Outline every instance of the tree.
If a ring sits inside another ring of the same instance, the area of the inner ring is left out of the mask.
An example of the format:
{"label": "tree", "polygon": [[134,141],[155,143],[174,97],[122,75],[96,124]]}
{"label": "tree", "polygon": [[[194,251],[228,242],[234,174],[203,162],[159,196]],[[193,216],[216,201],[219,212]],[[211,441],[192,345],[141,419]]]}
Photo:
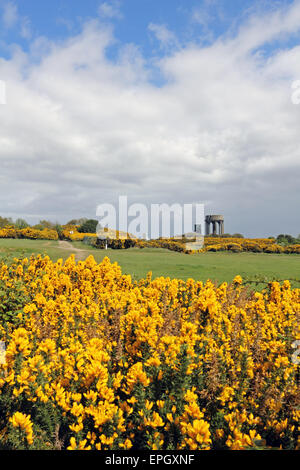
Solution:
{"label": "tree", "polygon": [[297,240],[292,236],[288,234],[281,234],[279,235],[278,235],[276,240],[277,242],[277,243],[285,245],[296,243],[297,243]]}
{"label": "tree", "polygon": [[28,227],[29,227],[29,225],[24,219],[20,218],[18,218],[15,222],[14,224],[17,229],[24,229]]}
{"label": "tree", "polygon": [[87,219],[78,229],[78,232],[83,233],[96,233],[96,229],[98,224],[98,220],[91,219]]}
{"label": "tree", "polygon": [[42,230],[46,228],[47,229],[54,229],[54,224],[50,221],[45,220],[41,220],[40,222],[33,227],[34,228],[38,230]]}
{"label": "tree", "polygon": [[85,218],[80,218],[78,219],[73,219],[66,223],[65,225],[67,226],[71,225],[74,226],[78,225],[80,226],[89,219]]}
{"label": "tree", "polygon": [[56,223],[53,228],[55,231],[56,229],[59,239],[63,239],[63,227],[58,223]]}
{"label": "tree", "polygon": [[0,215],[0,228],[3,228],[7,226],[13,225],[13,222],[11,218],[1,217]]}

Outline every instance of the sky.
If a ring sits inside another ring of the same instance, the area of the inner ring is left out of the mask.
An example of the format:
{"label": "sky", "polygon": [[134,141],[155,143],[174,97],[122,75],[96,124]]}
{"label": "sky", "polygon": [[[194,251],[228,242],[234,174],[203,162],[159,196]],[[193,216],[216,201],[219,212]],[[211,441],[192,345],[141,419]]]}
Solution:
{"label": "sky", "polygon": [[0,104],[0,216],[21,217],[33,224],[44,218],[61,223],[80,217],[96,218],[97,205],[105,203],[117,205],[119,196],[127,195],[129,204],[205,204],[205,214],[224,214],[225,232],[243,234],[250,237],[276,236],[282,232],[297,236],[300,232],[299,202],[300,168],[300,1],[247,0],[80,0],[0,0],[0,81],[5,84],[5,104]]}

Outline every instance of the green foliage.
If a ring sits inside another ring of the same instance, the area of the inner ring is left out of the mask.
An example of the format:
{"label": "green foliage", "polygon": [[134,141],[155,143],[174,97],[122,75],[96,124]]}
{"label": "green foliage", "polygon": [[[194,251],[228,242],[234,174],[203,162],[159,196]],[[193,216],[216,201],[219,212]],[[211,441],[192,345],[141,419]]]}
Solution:
{"label": "green foliage", "polygon": [[54,224],[50,221],[45,220],[41,220],[39,223],[32,227],[35,229],[40,230],[46,229],[44,228],[50,229],[54,229]]}
{"label": "green foliage", "polygon": [[60,224],[56,223],[58,224],[55,224],[53,228],[57,231],[59,239],[63,239],[64,238],[63,235],[63,228]]}
{"label": "green foliage", "polygon": [[0,228],[3,228],[10,225],[13,225],[13,222],[11,218],[1,217],[0,215]]}
{"label": "green foliage", "polygon": [[66,223],[65,225],[68,226],[73,226],[71,225],[76,226],[81,225],[89,219],[85,218],[79,218],[77,219],[73,219]]}
{"label": "green foliage", "polygon": [[24,431],[19,429],[15,429],[10,423],[5,442],[5,446],[2,442],[0,449],[3,445],[3,450],[29,450],[29,446],[26,440],[26,435]]}
{"label": "green foliage", "polygon": [[87,236],[83,238],[82,242],[86,245],[94,247],[96,247],[97,243],[97,238],[95,237]]}
{"label": "green foliage", "polygon": [[[272,282],[284,282],[285,278],[284,279],[274,275],[264,276],[260,274],[254,274],[256,275],[248,276],[244,276],[243,279],[243,285],[247,286],[248,285],[253,285],[254,288],[255,286],[255,290],[257,290],[263,286],[264,288],[268,287],[269,288]],[[300,279],[298,278],[291,278],[291,276],[288,280],[294,285],[297,287],[300,287]]]}
{"label": "green foliage", "polygon": [[78,232],[83,233],[96,233],[96,229],[98,224],[98,221],[93,219],[89,219],[87,220],[81,224],[82,225],[78,228]]}
{"label": "green foliage", "polygon": [[300,242],[300,238],[295,238],[292,236],[288,234],[279,234],[276,239],[277,243],[283,246],[294,244],[299,244]]}
{"label": "green foliage", "polygon": [[129,239],[106,239],[108,240],[102,239],[95,239],[93,247],[94,246],[95,246],[100,249],[104,249],[107,245],[107,248],[115,250],[120,249],[127,249],[135,246],[136,244],[135,240]]}
{"label": "green foliage", "polygon": [[14,280],[13,284],[8,290],[6,283],[6,281],[0,280],[0,326],[6,327],[7,323],[17,326],[19,322],[17,315],[20,313],[22,313],[24,305],[29,301],[28,297],[25,293],[25,289],[23,281],[24,280],[18,279]]}
{"label": "green foliage", "polygon": [[26,221],[27,220],[21,219],[23,218],[19,218],[15,221],[14,226],[18,229],[22,229],[26,228],[30,226]]}

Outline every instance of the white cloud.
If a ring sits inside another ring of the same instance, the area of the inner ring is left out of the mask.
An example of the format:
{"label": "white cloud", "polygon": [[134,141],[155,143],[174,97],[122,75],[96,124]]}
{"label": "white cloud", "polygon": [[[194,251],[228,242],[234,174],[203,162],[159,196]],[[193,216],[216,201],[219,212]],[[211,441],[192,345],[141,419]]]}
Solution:
{"label": "white cloud", "polygon": [[3,5],[3,11],[2,20],[5,28],[8,29],[12,28],[17,22],[18,20],[18,13],[16,4],[15,4],[11,2],[8,2]]}
{"label": "white cloud", "polygon": [[168,49],[171,47],[178,47],[178,42],[176,37],[174,33],[168,29],[166,25],[162,24],[149,23],[148,27],[149,31],[151,31],[160,43],[162,49]]}
{"label": "white cloud", "polygon": [[1,4],[2,10],[2,16],[1,18],[4,30],[9,30],[18,27],[20,36],[25,39],[30,39],[32,34],[31,33],[31,23],[28,17],[22,16],[19,14],[17,5],[13,2],[9,1]]}
{"label": "white cloud", "polygon": [[76,216],[95,216],[96,206],[102,202],[116,202],[118,194],[127,194],[130,202],[173,202],[213,201],[206,211],[225,214],[225,230],[259,236],[271,234],[300,232],[299,221],[290,217],[290,213],[298,213],[300,164],[299,145],[300,106],[291,104],[291,81],[300,78],[299,46],[280,49],[267,59],[249,53],[249,48],[261,46],[271,38],[297,31],[291,12],[298,17],[300,6],[298,1],[291,9],[280,13],[280,22],[276,20],[278,13],[265,17],[265,34],[260,29],[262,19],[252,20],[240,30],[236,37],[216,40],[209,48],[191,45],[164,56],[158,65],[167,82],[159,87],[154,85],[149,76],[149,64],[136,47],[128,45],[121,50],[117,61],[111,62],[106,58],[105,49],[114,42],[113,32],[96,21],[88,22],[80,35],[59,43],[41,39],[33,43],[28,55],[16,48],[11,60],[0,59],[0,77],[7,83],[7,105],[0,107],[1,130],[0,135],[0,198],[2,213],[18,217],[27,214],[64,221]]}
{"label": "white cloud", "polygon": [[[220,6],[219,6],[217,1],[215,0],[203,0],[202,5],[197,7],[192,10],[192,15],[191,13],[192,20],[198,23],[206,28],[210,22],[211,23],[214,20],[216,16],[220,16]],[[211,6],[212,8],[213,6],[213,12],[212,10]]]}
{"label": "white cloud", "polygon": [[300,4],[299,0],[295,0],[290,7],[286,7],[278,8],[270,14],[259,15],[255,13],[251,15],[246,24],[241,27],[239,33],[239,48],[243,51],[249,51],[258,47],[263,44],[267,44],[275,40],[286,39],[295,33],[299,33],[300,17]]}
{"label": "white cloud", "polygon": [[31,23],[28,17],[22,17],[20,21],[20,35],[25,39],[29,39],[32,37],[31,24]]}
{"label": "white cloud", "polygon": [[191,22],[200,25],[202,30],[201,33],[201,40],[205,40],[211,42],[214,38],[215,35],[213,27],[213,23],[217,20],[224,21],[225,17],[223,7],[218,0],[203,0],[200,6],[193,8],[191,12]]}
{"label": "white cloud", "polygon": [[99,5],[98,12],[100,17],[103,18],[113,19],[114,18],[118,19],[122,18],[122,14],[120,10],[120,2],[115,0],[112,0],[108,2],[104,2]]}

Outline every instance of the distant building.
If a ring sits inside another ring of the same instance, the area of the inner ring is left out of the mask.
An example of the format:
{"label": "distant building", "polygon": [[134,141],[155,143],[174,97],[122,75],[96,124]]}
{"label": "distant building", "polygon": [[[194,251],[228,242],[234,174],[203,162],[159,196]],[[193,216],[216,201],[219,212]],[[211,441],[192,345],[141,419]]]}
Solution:
{"label": "distant building", "polygon": [[[224,217],[221,215],[207,215],[205,218],[205,235],[211,235],[210,228],[212,224],[212,235],[223,235],[224,233]],[[218,225],[218,229],[217,231],[217,227]]]}
{"label": "distant building", "polygon": [[197,234],[203,235],[202,231],[202,227],[201,224],[196,224],[194,230]]}

